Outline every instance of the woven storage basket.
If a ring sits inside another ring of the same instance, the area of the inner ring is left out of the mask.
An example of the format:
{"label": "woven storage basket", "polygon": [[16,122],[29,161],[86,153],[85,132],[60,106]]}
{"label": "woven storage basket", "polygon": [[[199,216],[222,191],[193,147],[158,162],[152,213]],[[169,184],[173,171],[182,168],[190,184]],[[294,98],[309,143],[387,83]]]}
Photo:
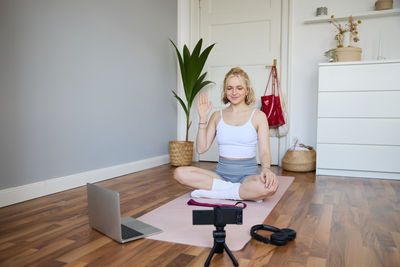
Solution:
{"label": "woven storage basket", "polygon": [[361,61],[362,53],[362,49],[358,47],[354,47],[348,46],[350,47],[344,47],[336,48],[336,57],[338,62],[358,61]]}
{"label": "woven storage basket", "polygon": [[191,165],[192,161],[193,151],[193,146],[194,142],[190,141],[169,141],[170,165],[175,166],[186,166]]}
{"label": "woven storage basket", "polygon": [[296,172],[305,172],[314,171],[316,168],[316,153],[313,147],[300,144],[300,146],[304,147],[310,150],[306,151],[300,150],[291,150],[291,149],[287,151],[282,160],[282,167],[284,170]]}

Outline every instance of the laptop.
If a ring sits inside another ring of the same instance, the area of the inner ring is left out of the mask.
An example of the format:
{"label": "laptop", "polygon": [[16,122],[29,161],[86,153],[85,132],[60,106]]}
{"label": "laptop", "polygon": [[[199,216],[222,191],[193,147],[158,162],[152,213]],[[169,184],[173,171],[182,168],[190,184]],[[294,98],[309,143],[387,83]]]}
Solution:
{"label": "laptop", "polygon": [[120,218],[120,204],[119,193],[87,182],[87,192],[88,206],[89,224],[91,227],[113,239],[121,243],[124,243],[162,232],[162,230],[130,217]]}

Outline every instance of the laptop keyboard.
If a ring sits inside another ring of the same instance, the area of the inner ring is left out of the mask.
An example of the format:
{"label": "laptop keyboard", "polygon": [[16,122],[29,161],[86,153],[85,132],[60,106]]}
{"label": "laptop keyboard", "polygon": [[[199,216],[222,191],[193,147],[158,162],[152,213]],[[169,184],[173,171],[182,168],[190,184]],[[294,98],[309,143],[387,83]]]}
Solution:
{"label": "laptop keyboard", "polygon": [[123,239],[127,239],[143,235],[143,234],[139,232],[124,225],[121,225],[122,240]]}

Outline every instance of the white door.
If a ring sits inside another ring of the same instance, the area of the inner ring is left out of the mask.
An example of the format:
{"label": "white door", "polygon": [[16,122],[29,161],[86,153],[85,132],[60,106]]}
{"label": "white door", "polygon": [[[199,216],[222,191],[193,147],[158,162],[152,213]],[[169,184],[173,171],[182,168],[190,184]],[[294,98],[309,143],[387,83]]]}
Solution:
{"label": "white door", "polygon": [[[207,80],[215,81],[215,85],[203,89],[208,95],[214,106],[214,111],[224,108],[221,99],[221,94],[224,76],[230,68],[238,66],[244,69],[249,75],[257,100],[255,107],[259,109],[261,105],[260,98],[264,93],[270,69],[264,66],[273,64],[274,59],[278,59],[278,66],[280,61],[281,47],[281,0],[200,0],[199,24],[199,35],[204,41],[204,47],[216,42],[204,70],[208,72]],[[218,149],[216,139],[209,151],[198,156],[200,161],[218,161]],[[277,165],[279,161],[279,138],[270,138],[272,164]],[[193,116],[194,123],[199,118]],[[192,131],[197,131],[197,127],[193,127]]]}

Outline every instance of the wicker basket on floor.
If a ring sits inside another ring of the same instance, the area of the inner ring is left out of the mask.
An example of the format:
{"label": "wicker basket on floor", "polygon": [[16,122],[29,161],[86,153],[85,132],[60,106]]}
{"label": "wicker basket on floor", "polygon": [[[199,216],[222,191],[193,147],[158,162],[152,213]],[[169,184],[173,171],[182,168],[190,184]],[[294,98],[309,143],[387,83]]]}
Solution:
{"label": "wicker basket on floor", "polygon": [[293,150],[289,149],[284,156],[282,160],[282,167],[284,170],[296,172],[305,172],[314,171],[316,168],[316,153],[312,146],[306,146],[302,144],[298,145],[308,149],[308,151],[304,150],[295,150],[297,143],[297,141]]}
{"label": "wicker basket on floor", "polygon": [[187,166],[192,164],[193,150],[193,146],[194,142],[190,141],[169,141],[170,165],[175,166]]}

